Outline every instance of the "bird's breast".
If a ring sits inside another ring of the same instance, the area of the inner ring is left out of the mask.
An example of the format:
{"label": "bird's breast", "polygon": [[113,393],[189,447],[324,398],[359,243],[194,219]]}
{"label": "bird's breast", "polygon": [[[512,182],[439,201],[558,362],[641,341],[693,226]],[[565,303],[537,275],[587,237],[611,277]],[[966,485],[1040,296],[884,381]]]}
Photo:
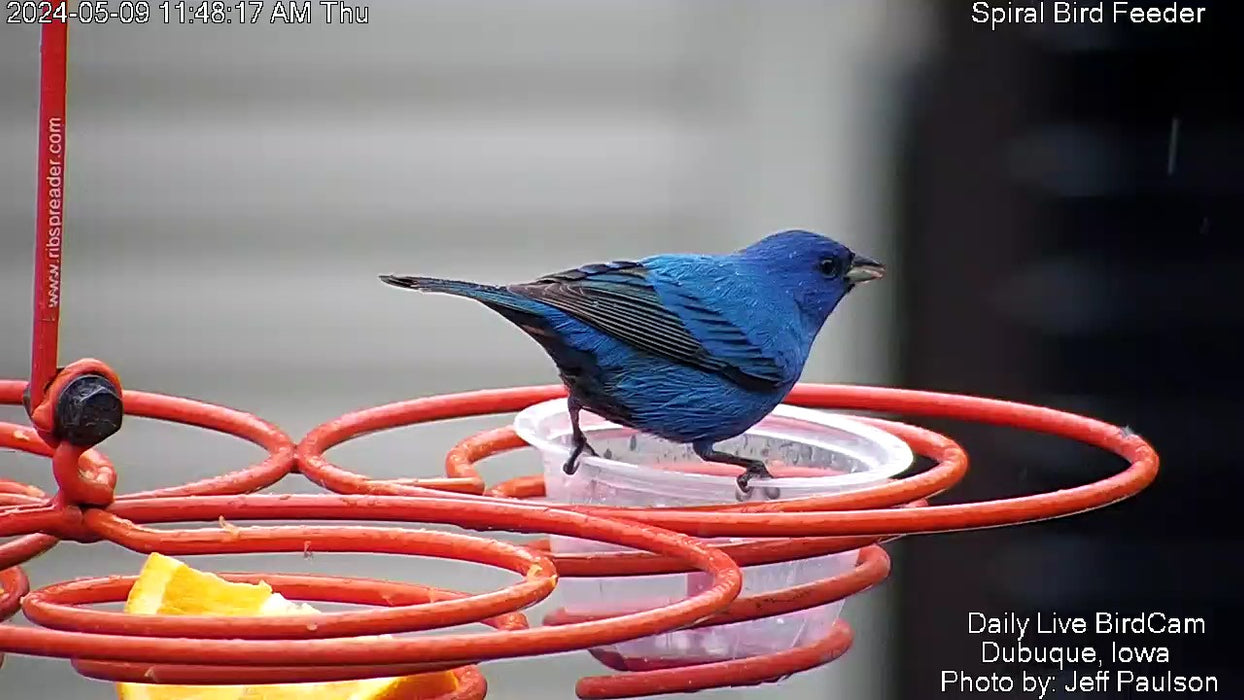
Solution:
{"label": "bird's breast", "polygon": [[622,365],[603,364],[598,373],[590,375],[571,375],[563,373],[563,380],[576,398],[586,409],[609,420],[674,442],[687,443],[703,440],[723,440],[742,433],[772,411],[785,395],[787,390],[756,391],[748,390],[723,377],[693,368],[644,357],[637,357]]}

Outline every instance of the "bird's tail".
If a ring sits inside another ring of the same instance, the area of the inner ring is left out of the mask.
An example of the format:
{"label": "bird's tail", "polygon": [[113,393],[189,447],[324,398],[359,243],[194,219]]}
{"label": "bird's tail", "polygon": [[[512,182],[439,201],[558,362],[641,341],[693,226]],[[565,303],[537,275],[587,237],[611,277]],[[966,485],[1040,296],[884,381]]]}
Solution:
{"label": "bird's tail", "polygon": [[453,295],[473,299],[495,308],[499,307],[521,311],[532,312],[533,301],[502,287],[488,285],[472,282],[428,277],[393,275],[381,275],[380,279],[387,284],[398,287],[420,291]]}
{"label": "bird's tail", "polygon": [[471,297],[501,290],[487,285],[464,281],[428,277],[393,275],[381,275],[380,279],[384,282],[393,286],[421,291],[440,293]]}

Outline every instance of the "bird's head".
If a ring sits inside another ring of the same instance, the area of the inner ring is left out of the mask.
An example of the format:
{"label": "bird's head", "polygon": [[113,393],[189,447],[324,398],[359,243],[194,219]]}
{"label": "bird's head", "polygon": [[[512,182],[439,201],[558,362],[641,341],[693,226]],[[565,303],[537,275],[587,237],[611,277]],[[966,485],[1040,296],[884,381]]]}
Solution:
{"label": "bird's head", "polygon": [[799,230],[789,230],[773,234],[739,251],[738,256],[758,268],[791,294],[805,318],[814,329],[819,329],[842,298],[859,284],[884,277],[885,269],[881,263],[856,253],[837,241],[815,233]]}

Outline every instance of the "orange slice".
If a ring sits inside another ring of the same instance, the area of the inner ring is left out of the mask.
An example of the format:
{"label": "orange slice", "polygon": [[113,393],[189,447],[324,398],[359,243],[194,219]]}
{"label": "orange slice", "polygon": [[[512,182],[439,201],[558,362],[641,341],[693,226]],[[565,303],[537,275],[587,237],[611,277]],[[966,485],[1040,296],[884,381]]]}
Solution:
{"label": "orange slice", "polygon": [[[265,583],[251,584],[229,582],[213,574],[194,570],[176,559],[156,553],[149,556],[126,601],[124,612],[135,614],[247,616],[266,616],[317,613],[316,609],[308,605],[289,601]],[[403,677],[334,682],[240,686],[182,686],[117,683],[119,700],[416,700],[435,697],[453,691],[458,685],[456,676],[450,670]]]}

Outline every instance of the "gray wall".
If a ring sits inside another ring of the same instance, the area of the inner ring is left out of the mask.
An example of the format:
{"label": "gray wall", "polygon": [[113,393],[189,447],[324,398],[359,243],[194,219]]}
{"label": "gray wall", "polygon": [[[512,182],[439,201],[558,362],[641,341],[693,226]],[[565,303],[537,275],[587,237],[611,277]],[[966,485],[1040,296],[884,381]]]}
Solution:
{"label": "gray wall", "polygon": [[[892,263],[888,218],[893,120],[900,95],[896,82],[923,44],[917,3],[867,0],[808,2],[593,1],[376,2],[367,26],[172,27],[75,26],[71,31],[66,258],[61,358],[96,356],[111,362],[128,386],[199,398],[253,411],[298,436],[319,422],[352,408],[438,392],[554,381],[552,368],[536,346],[481,307],[386,289],[374,276],[387,270],[515,281],[587,261],[670,251],[726,251],[787,225],[820,229]],[[0,39],[0,377],[27,374],[38,37],[33,29],[1,26]],[[245,464],[257,451],[201,431],[134,420],[106,445],[127,490],[177,483]],[[830,320],[805,379],[885,383],[892,295],[883,284],[855,296]],[[857,625],[857,646],[844,661],[773,688],[721,691],[708,697],[885,697],[885,590],[852,600],[846,615]],[[195,559],[208,567],[332,571],[410,579],[474,591],[499,584],[505,575],[434,563],[363,556]],[[436,474],[444,450],[468,431],[508,420],[500,417],[381,434],[332,454],[377,476]],[[574,678],[601,670],[585,653],[561,658],[491,664],[485,667],[496,698],[571,697]],[[109,698],[111,687],[80,678],[63,661],[10,657],[0,672],[0,697]],[[63,545],[27,567],[37,586],[80,575],[133,572],[142,557],[102,545]],[[49,486],[44,463],[6,452],[0,470]],[[509,466],[530,473],[537,460],[524,454]],[[280,487],[310,491],[292,479]],[[0,415],[22,421],[20,408]]]}

